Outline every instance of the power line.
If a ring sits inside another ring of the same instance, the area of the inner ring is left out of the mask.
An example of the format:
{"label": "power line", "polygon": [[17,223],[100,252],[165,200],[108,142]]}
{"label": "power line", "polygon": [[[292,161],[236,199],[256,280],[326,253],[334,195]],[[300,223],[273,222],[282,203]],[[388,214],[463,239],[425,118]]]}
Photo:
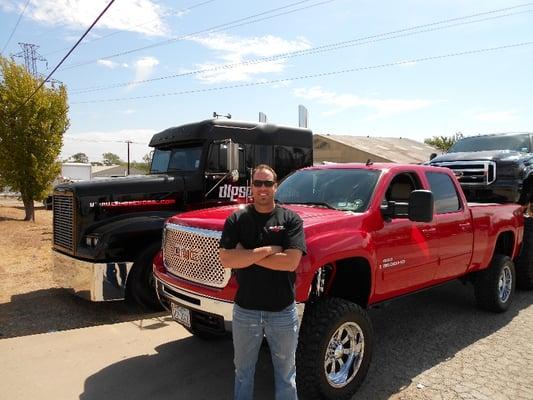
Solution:
{"label": "power line", "polygon": [[[230,69],[241,66],[252,65],[276,60],[317,54],[342,49],[349,47],[358,46],[399,38],[460,26],[476,23],[527,13],[533,12],[533,10],[528,10],[483,18],[472,21],[460,22],[451,24],[451,22],[463,20],[504,11],[524,6],[525,5],[511,7],[449,19],[374,35],[350,40],[337,42],[302,50],[277,54],[272,56],[258,58],[236,63],[220,65],[215,67],[202,69],[141,80],[124,82],[108,85],[91,87],[87,88],[70,90],[70,94],[75,95],[116,88],[145,83],[153,82],[187,76]],[[449,25],[435,27],[435,26],[445,24]]]}
{"label": "power line", "polygon": [[13,35],[16,30],[27,7],[29,3],[29,0],[27,0],[21,13],[20,14],[16,23],[4,46],[0,52],[0,56],[2,54],[7,47]]}
{"label": "power line", "polygon": [[[212,27],[159,42],[149,45],[121,52],[75,64],[69,64],[60,70],[66,70],[94,63],[100,60],[114,58],[125,55],[169,44],[189,38],[196,37],[202,34],[209,33],[213,33],[247,25],[266,20],[308,9],[335,1],[336,0],[325,0],[312,4],[291,10],[257,19],[253,19],[262,15],[269,14],[273,12],[292,7],[296,5],[308,2],[313,0],[302,0],[280,7],[272,9],[256,14],[242,18]],[[239,23],[239,22],[252,19],[252,21]]]}
{"label": "power line", "polygon": [[126,140],[102,139],[98,140],[90,139],[79,138],[71,136],[64,135],[63,138],[69,140],[80,141],[80,142],[101,143],[129,143],[139,145],[148,145],[148,143],[144,142],[138,142],[130,140]]}
{"label": "power line", "polygon": [[268,85],[321,77],[331,76],[354,72],[390,67],[408,64],[442,59],[467,55],[477,54],[506,49],[533,45],[532,41],[494,47],[450,53],[442,55],[432,56],[381,64],[376,65],[352,68],[334,71],[311,74],[295,77],[285,78],[273,80],[252,82],[223,86],[200,89],[194,89],[175,92],[168,92],[142,96],[115,98],[73,102],[69,104],[86,104],[135,100],[171,96],[210,92],[239,88]]}
{"label": "power line", "polygon": [[[175,11],[165,13],[160,17],[163,17],[174,14],[178,14],[187,12],[199,7],[206,5],[217,0],[207,0],[199,3],[194,4],[188,7],[180,9]],[[84,45],[98,41],[115,35],[124,33],[124,30],[120,30],[118,31],[112,32],[106,35],[89,40],[82,43]],[[134,28],[143,26],[153,22],[159,20],[159,17],[133,26]],[[49,55],[66,50],[68,47],[51,51],[45,55]]]}
{"label": "power line", "polygon": [[27,99],[23,102],[21,106],[18,107],[15,113],[16,114],[21,108],[25,106],[30,99],[35,95],[48,80],[59,67],[63,63],[79,44],[83,39],[90,31],[99,20],[105,13],[114,2],[116,0],[111,0],[109,3],[94,21],[80,38],[63,58],[59,63],[41,83]]}

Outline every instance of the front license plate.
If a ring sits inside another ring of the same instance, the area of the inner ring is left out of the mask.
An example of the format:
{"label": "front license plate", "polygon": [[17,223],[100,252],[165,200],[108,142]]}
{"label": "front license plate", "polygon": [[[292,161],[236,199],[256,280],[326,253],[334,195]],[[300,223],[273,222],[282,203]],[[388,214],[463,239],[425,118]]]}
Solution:
{"label": "front license plate", "polygon": [[189,328],[191,327],[190,310],[177,304],[171,303],[171,306],[172,318],[179,323]]}

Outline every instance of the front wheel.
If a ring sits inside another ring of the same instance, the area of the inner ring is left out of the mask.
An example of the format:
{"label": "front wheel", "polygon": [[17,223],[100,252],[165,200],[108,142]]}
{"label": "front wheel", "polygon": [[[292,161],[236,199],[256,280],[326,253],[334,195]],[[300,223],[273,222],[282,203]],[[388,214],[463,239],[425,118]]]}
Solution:
{"label": "front wheel", "polygon": [[129,303],[133,303],[144,311],[161,311],[164,309],[157,297],[154,278],[152,270],[153,266],[152,261],[154,257],[161,247],[160,243],[156,243],[151,245],[145,250],[141,254],[134,263],[127,280],[126,291],[126,299]]}
{"label": "front wheel", "polygon": [[503,312],[508,309],[512,301],[514,293],[516,280],[514,262],[507,256],[499,255],[495,255],[489,267],[482,271],[477,272],[475,278],[474,283],[475,295],[478,306],[483,309],[494,312]]}
{"label": "front wheel", "polygon": [[351,302],[338,298],[320,299],[315,303],[307,304],[304,314],[300,331],[296,362],[297,368],[297,384],[300,399],[318,399],[341,400],[351,398],[363,381],[368,371],[372,355],[374,339],[372,325],[366,312],[359,306]]}

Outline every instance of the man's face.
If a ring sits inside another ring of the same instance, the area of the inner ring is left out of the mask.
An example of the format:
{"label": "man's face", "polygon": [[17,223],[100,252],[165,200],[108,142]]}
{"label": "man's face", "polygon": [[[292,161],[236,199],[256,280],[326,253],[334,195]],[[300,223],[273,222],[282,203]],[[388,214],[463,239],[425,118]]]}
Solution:
{"label": "man's face", "polygon": [[[274,195],[277,189],[277,184],[275,183],[270,187],[266,186],[271,182],[274,182],[274,177],[271,171],[265,169],[257,170],[253,176],[252,183],[252,194],[255,204],[260,207],[272,207],[274,203]],[[263,183],[259,186],[255,186],[254,182],[256,183],[260,182]]]}

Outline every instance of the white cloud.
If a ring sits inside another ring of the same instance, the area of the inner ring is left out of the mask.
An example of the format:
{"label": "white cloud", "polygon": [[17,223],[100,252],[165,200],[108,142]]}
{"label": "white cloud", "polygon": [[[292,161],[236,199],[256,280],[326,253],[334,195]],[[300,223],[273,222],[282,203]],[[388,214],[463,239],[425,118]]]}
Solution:
{"label": "white cloud", "polygon": [[293,92],[296,97],[318,102],[320,104],[334,107],[333,109],[325,111],[323,115],[327,116],[336,114],[351,108],[368,108],[376,112],[370,118],[377,118],[419,110],[431,106],[435,101],[422,99],[383,99],[365,98],[350,94],[338,94],[334,92],[326,91],[319,86],[308,88],[296,88]]}
{"label": "white cloud", "polygon": [[[140,33],[152,36],[160,36],[169,34],[169,29],[162,19],[163,13],[162,7],[151,0],[130,0],[126,1],[116,1],[98,22],[95,28],[106,28]],[[24,15],[35,21],[50,26],[64,26],[77,30],[88,27],[106,6],[110,2],[106,0],[31,0]]]}
{"label": "white cloud", "polygon": [[[134,81],[141,81],[146,79],[152,74],[155,67],[159,64],[159,60],[153,57],[148,56],[139,59],[132,65],[135,69],[135,76]],[[139,85],[137,84],[132,84],[128,86],[128,89],[131,89]]]}
{"label": "white cloud", "polygon": [[111,152],[117,154],[122,160],[127,161],[127,145],[125,141],[129,140],[135,143],[130,144],[130,161],[142,161],[142,157],[153,149],[148,146],[151,137],[158,131],[151,129],[125,129],[114,131],[94,131],[82,132],[74,134],[67,133],[64,137],[63,146],[60,157],[62,159],[67,158],[79,152],[85,153],[88,157],[90,161],[101,161],[103,152]]}
{"label": "white cloud", "polygon": [[515,111],[496,111],[498,112],[480,113],[473,115],[473,118],[480,121],[489,122],[508,122],[516,119],[517,116]]}
{"label": "white cloud", "polygon": [[310,44],[305,38],[298,38],[294,41],[290,41],[271,35],[261,37],[241,38],[224,34],[212,34],[204,37],[197,37],[189,39],[215,51],[216,57],[222,62],[209,62],[196,65],[197,69],[209,69],[213,71],[207,71],[196,75],[198,79],[206,83],[249,81],[256,75],[281,72],[286,68],[287,60],[282,58],[274,60],[229,68],[222,68],[227,64],[236,64],[258,58],[269,57],[291,52],[311,48]]}
{"label": "white cloud", "polygon": [[120,65],[119,64],[110,60],[102,59],[101,59],[97,61],[97,64],[107,68],[112,69],[116,68]]}

